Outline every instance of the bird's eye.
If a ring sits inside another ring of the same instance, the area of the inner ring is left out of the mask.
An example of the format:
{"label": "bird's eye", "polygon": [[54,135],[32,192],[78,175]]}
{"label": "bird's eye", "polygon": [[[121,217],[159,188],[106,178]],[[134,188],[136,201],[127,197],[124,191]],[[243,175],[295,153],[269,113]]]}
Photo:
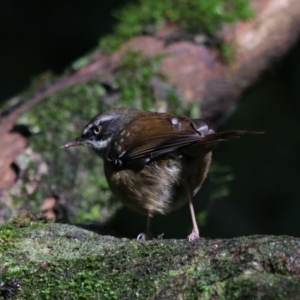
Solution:
{"label": "bird's eye", "polygon": [[94,134],[96,135],[100,134],[100,133],[102,129],[102,127],[100,126],[95,126],[93,129]]}

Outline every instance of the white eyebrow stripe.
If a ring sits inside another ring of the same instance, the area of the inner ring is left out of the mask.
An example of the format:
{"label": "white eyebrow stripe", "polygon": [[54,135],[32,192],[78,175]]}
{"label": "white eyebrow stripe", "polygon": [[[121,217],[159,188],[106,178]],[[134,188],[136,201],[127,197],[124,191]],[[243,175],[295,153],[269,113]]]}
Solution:
{"label": "white eyebrow stripe", "polygon": [[86,134],[93,125],[91,124],[90,124],[84,129],[83,134]]}
{"label": "white eyebrow stripe", "polygon": [[84,129],[84,133],[85,133],[91,129],[92,127],[96,125],[97,126],[98,126],[102,123],[100,122],[104,122],[112,120],[112,119],[116,117],[111,115],[107,115],[105,116],[104,116],[100,118],[96,121],[87,125],[88,126]]}
{"label": "white eyebrow stripe", "polygon": [[109,115],[105,115],[107,116],[104,116],[100,118],[99,119],[99,123],[98,123],[99,125],[102,121],[103,122],[109,121],[115,117],[116,116]]}

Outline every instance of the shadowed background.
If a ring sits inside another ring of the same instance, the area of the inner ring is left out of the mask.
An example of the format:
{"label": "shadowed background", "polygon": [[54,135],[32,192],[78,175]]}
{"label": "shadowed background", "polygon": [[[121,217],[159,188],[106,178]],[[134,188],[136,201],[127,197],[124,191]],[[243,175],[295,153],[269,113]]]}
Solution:
{"label": "shadowed background", "polygon": [[[253,234],[285,234],[299,236],[300,191],[298,186],[300,161],[299,154],[300,141],[299,132],[299,99],[300,43],[290,53],[271,70],[261,78],[260,82],[246,92],[237,110],[220,129],[241,129],[266,131],[265,136],[246,138],[218,145],[214,153],[214,158],[219,164],[229,166],[235,179],[228,184],[230,191],[230,195],[214,200],[209,196],[211,190],[211,178],[208,179],[195,202],[198,210],[209,208],[205,226],[199,227],[203,235],[209,237],[228,237]],[[0,55],[0,102],[19,93],[29,85],[31,78],[39,74],[50,70],[56,74],[60,73],[76,59],[96,47],[101,36],[110,32],[114,23],[111,13],[112,10],[123,5],[125,1],[66,1],[62,3],[58,1],[45,2],[41,5],[37,0],[24,3],[16,1],[1,1],[0,6],[0,34],[1,38]],[[153,222],[153,231],[154,235],[164,232],[167,237],[182,237],[190,224],[188,209],[186,207],[167,216],[156,217]],[[145,218],[123,208],[117,215],[111,226],[117,231],[129,236],[135,236],[144,225]],[[132,223],[134,217],[137,223]]]}

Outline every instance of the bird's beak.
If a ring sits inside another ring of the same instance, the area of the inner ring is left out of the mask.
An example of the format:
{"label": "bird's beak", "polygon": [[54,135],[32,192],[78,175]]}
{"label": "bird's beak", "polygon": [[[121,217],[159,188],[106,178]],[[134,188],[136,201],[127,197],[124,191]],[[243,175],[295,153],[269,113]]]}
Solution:
{"label": "bird's beak", "polygon": [[63,148],[67,148],[77,146],[84,144],[85,139],[81,137],[80,137],[78,138],[77,138],[68,142],[62,146],[60,147]]}

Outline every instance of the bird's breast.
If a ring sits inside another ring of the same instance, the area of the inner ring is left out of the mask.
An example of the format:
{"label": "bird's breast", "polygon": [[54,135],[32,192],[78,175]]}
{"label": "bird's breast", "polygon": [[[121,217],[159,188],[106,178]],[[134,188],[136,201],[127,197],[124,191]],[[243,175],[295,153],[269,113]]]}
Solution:
{"label": "bird's breast", "polygon": [[105,161],[104,166],[106,177],[111,190],[115,197],[131,209],[141,213],[153,215],[158,213],[163,214],[167,213],[180,207],[187,202],[187,189],[189,189],[189,193],[193,195],[200,187],[206,175],[210,159],[205,159],[204,155],[198,158],[187,158],[186,155],[178,151],[175,151],[151,161],[138,169],[126,168],[118,168],[109,161]]}

